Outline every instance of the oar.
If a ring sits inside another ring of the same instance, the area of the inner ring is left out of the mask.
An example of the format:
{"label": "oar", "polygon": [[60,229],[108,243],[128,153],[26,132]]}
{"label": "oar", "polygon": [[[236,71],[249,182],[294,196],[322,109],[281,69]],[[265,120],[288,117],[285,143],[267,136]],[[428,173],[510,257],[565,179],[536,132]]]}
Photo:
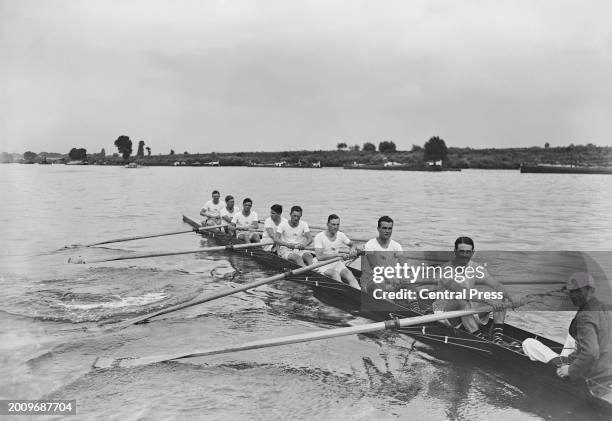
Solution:
{"label": "oar", "polygon": [[128,320],[108,327],[109,330],[120,329],[136,324],[143,323],[154,317],[183,309],[237,293],[247,290],[292,276],[301,274],[343,259],[339,257],[334,258],[282,273],[271,277],[263,278],[236,288],[227,288],[208,296],[187,302]]}
{"label": "oar", "polygon": [[473,309],[452,311],[413,317],[366,324],[358,326],[346,327],[293,335],[284,337],[260,340],[227,347],[207,350],[199,350],[183,353],[178,353],[144,357],[130,359],[126,358],[115,359],[109,358],[101,358],[95,361],[93,365],[97,368],[124,367],[133,367],[173,360],[206,356],[270,347],[338,337],[355,334],[360,334],[386,330],[394,330],[410,326],[428,323],[450,318],[456,318],[478,313],[491,311],[491,306],[483,306]]}
{"label": "oar", "polygon": [[180,234],[196,232],[213,229],[219,228],[225,226],[225,223],[220,225],[208,226],[202,227],[196,230],[195,229],[170,232],[137,236],[120,238],[93,243],[83,245],[83,247],[90,247],[98,245],[113,243],[123,242],[141,239],[151,238],[165,236],[176,235]]}
{"label": "oar", "polygon": [[265,242],[251,243],[220,246],[216,246],[187,251],[175,252],[152,253],[148,254],[137,254],[129,256],[124,256],[112,258],[86,261],[82,260],[80,257],[76,259],[68,258],[69,263],[83,264],[104,262],[113,261],[146,258],[177,255],[190,254],[209,252],[228,250],[243,249],[247,248],[260,247],[275,244],[269,240]]}

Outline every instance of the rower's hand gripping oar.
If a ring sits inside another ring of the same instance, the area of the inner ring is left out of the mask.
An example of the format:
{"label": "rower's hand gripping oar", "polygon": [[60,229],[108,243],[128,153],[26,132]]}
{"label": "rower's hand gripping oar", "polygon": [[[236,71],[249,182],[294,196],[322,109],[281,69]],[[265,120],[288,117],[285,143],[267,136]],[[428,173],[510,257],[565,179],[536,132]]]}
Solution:
{"label": "rower's hand gripping oar", "polygon": [[71,263],[81,264],[107,262],[110,261],[127,260],[145,258],[168,256],[190,254],[219,251],[228,250],[242,249],[265,246],[275,244],[271,241],[267,241],[265,242],[238,244],[233,244],[221,246],[216,246],[187,251],[175,252],[150,253],[148,254],[138,254],[111,258],[86,261],[80,258],[73,259],[69,257],[68,262]]}
{"label": "rower's hand gripping oar", "polygon": [[122,329],[131,325],[143,323],[154,317],[183,309],[244,291],[279,280],[283,279],[289,276],[298,275],[329,264],[341,260],[341,256],[328,260],[285,272],[277,275],[265,278],[234,288],[227,288],[208,296],[187,302],[128,320],[108,327],[106,330]]}
{"label": "rower's hand gripping oar", "polygon": [[395,330],[410,326],[428,323],[450,318],[456,318],[478,313],[491,311],[491,306],[481,306],[473,309],[452,311],[399,319],[393,319],[382,322],[372,323],[356,326],[346,327],[293,335],[284,337],[267,339],[249,342],[243,344],[221,348],[206,350],[199,350],[188,352],[136,358],[121,358],[117,359],[107,358],[99,358],[92,365],[97,368],[105,368],[122,367],[127,368],[173,360],[207,356],[283,345],[339,337],[354,334],[360,334],[386,330]]}

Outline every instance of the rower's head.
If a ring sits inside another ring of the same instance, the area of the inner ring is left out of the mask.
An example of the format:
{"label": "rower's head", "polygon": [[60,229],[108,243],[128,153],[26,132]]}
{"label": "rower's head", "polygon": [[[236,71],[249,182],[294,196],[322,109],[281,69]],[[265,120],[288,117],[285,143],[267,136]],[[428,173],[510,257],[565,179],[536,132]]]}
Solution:
{"label": "rower's head", "polygon": [[332,214],[328,216],[327,223],[327,228],[330,233],[330,234],[334,235],[338,232],[340,225],[340,218],[337,214]]}
{"label": "rower's head", "polygon": [[235,201],[233,196],[232,195],[228,195],[225,197],[226,207],[230,209],[234,207],[234,205]]}
{"label": "rower's head", "polygon": [[290,211],[290,221],[294,226],[298,224],[301,218],[302,214],[302,208],[299,206],[295,205],[294,207],[293,205]]}
{"label": "rower's head", "polygon": [[275,204],[271,206],[270,211],[270,216],[273,221],[277,222],[280,220],[282,212],[282,206],[279,204]]}
{"label": "rower's head", "polygon": [[243,213],[247,214],[251,212],[250,211],[252,207],[252,200],[249,198],[245,198],[243,201]]}
{"label": "rower's head", "polygon": [[565,287],[573,304],[577,307],[581,307],[587,303],[594,294],[595,284],[593,277],[587,272],[578,272],[571,275],[565,286]]}
{"label": "rower's head", "polygon": [[220,197],[220,192],[218,190],[214,190],[212,193],[212,199],[215,204],[219,203]]}
{"label": "rower's head", "polygon": [[393,219],[386,215],[379,218],[377,226],[377,231],[378,229],[380,239],[385,241],[389,239],[392,235],[394,222]]}
{"label": "rower's head", "polygon": [[455,241],[455,246],[454,250],[455,256],[455,261],[459,261],[465,264],[465,263],[469,262],[473,255],[475,249],[474,242],[470,237],[458,237]]}

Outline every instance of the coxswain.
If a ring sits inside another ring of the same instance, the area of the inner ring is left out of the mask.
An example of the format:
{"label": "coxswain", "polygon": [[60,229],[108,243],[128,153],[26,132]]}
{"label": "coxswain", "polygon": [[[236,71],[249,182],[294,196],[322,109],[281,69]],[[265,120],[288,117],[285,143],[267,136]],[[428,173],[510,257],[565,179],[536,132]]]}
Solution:
{"label": "coxswain", "polygon": [[565,288],[572,303],[578,310],[569,327],[569,333],[562,352],[558,354],[536,339],[530,338],[523,341],[523,349],[526,355],[534,360],[552,364],[557,370],[557,375],[562,378],[568,378],[572,380],[595,380],[609,378],[612,374],[612,308],[598,300],[595,295],[595,283],[593,277],[588,272],[579,272],[572,275],[566,284]]}

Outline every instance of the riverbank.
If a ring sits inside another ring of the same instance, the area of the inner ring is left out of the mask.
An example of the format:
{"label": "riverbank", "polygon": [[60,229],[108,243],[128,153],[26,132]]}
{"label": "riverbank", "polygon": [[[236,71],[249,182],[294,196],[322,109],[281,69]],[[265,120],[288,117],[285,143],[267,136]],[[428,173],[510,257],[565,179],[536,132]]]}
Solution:
{"label": "riverbank", "polygon": [[[334,150],[263,152],[209,153],[153,155],[138,157],[130,157],[127,161],[148,166],[242,166],[311,168],[316,167],[380,166],[390,163],[402,164],[407,168],[422,169],[427,165],[422,148],[417,147],[410,151],[385,152],[344,150]],[[443,167],[450,169],[519,169],[521,165],[535,165],[539,164],[595,166],[603,167],[612,165],[612,147],[602,147],[590,144],[565,147],[550,147],[546,148],[536,147],[527,148],[479,149],[450,147]],[[97,165],[126,165],[126,160],[117,154],[110,156],[103,156],[99,154],[87,154],[87,163]],[[65,163],[70,161],[67,155],[41,153],[29,163]],[[20,155],[3,153],[0,163],[13,162],[28,163]]]}

